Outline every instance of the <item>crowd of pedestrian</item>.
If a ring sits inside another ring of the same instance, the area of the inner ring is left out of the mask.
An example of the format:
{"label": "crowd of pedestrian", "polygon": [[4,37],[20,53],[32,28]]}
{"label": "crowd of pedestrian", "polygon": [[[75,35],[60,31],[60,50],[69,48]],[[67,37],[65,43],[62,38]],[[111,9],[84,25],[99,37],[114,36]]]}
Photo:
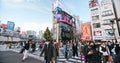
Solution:
{"label": "crowd of pedestrian", "polygon": [[[108,63],[106,62],[113,63],[118,63],[120,62],[119,58],[120,60],[120,43],[118,42],[102,41],[97,42],[93,41],[81,41],[81,42],[73,40],[67,41],[66,41],[64,45],[61,46],[61,44],[60,46],[61,42],[57,42],[56,40],[47,40],[39,43],[39,48],[41,52],[40,55],[40,57],[44,56],[45,63],[57,63],[57,59],[59,55],[59,48],[62,47],[64,48],[64,52],[63,52],[66,59],[79,57],[81,61],[82,60],[86,62],[84,63]],[[19,45],[21,45],[21,49],[20,53],[23,53],[24,57],[23,55],[22,61],[25,61],[26,58],[28,58],[28,52],[32,53],[35,52],[36,48],[36,42],[31,40],[29,40],[24,42],[23,42]],[[84,57],[84,60],[81,58]]]}
{"label": "crowd of pedestrian", "polygon": [[[96,42],[94,41],[84,41],[78,42],[74,40],[72,41],[71,39],[70,41],[66,41],[66,45],[64,47],[65,51],[64,49],[65,58],[67,59],[71,58],[75,58],[79,56],[80,56],[80,59],[81,61],[85,61],[85,63],[108,63],[106,62],[113,63],[120,63],[120,59],[119,61],[120,57],[120,43],[118,42],[103,41]],[[84,59],[85,60],[82,59],[83,57]],[[79,54],[80,52],[80,55]]]}
{"label": "crowd of pedestrian", "polygon": [[85,63],[89,62],[87,63],[108,63],[106,62],[113,63],[119,63],[120,61],[119,62],[118,57],[120,60],[120,55],[119,57],[120,51],[120,45],[117,41],[116,43],[108,41],[109,42],[103,41],[98,42],[90,41],[86,41],[82,49],[82,52],[85,56],[86,61],[85,62]]}

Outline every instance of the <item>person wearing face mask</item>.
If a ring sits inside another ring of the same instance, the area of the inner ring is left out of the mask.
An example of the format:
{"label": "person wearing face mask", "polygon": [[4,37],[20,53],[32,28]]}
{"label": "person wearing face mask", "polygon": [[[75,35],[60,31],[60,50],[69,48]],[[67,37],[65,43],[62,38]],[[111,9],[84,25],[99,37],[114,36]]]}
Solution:
{"label": "person wearing face mask", "polygon": [[98,48],[92,40],[89,44],[88,49],[87,55],[88,63],[101,63],[101,56]]}
{"label": "person wearing face mask", "polygon": [[50,40],[46,40],[44,47],[41,53],[40,52],[40,56],[42,56],[44,52],[44,55],[45,63],[50,63],[51,59],[52,61],[53,55],[53,48],[54,48],[52,44],[51,45]]}

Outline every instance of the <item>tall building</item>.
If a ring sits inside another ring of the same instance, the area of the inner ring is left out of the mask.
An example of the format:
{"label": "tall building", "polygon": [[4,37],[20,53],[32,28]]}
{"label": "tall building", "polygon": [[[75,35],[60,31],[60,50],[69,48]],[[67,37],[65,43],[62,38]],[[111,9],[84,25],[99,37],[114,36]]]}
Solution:
{"label": "tall building", "polygon": [[89,3],[89,4],[91,15],[92,21],[91,19],[92,30],[92,34],[93,40],[99,40],[114,41],[115,43],[115,39],[119,40],[119,35],[117,22],[115,21],[112,22],[111,20],[112,20],[116,17],[115,14],[113,2],[115,4],[117,3],[115,3],[111,0],[102,0],[99,2],[96,0],[91,0]]}
{"label": "tall building", "polygon": [[73,20],[75,20],[71,14],[70,14],[66,11],[65,11],[64,7],[60,2],[59,0],[55,0],[53,4],[52,13],[53,11],[53,31],[54,35],[53,33],[53,39],[57,40],[57,43],[59,39],[63,41],[64,42],[68,40],[69,42],[69,40],[73,40],[74,38],[73,39],[74,35],[74,30],[73,32],[75,25],[75,21]]}
{"label": "tall building", "polygon": [[32,30],[27,30],[27,38],[30,39],[35,40],[36,36],[36,31]]}
{"label": "tall building", "polygon": [[103,39],[102,34],[101,22],[101,18],[100,7],[98,3],[99,2],[95,0],[91,0],[89,3],[89,5],[91,13],[91,19],[92,17],[91,23],[92,27],[91,25],[92,29],[92,36],[93,40],[102,40]]}

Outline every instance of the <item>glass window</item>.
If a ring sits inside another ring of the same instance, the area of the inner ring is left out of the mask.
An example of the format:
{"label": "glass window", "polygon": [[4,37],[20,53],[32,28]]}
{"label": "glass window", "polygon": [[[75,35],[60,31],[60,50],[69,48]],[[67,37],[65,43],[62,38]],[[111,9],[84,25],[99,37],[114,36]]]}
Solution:
{"label": "glass window", "polygon": [[[106,35],[111,36],[113,36],[113,30],[111,29],[106,29],[105,31]],[[115,30],[115,29],[114,28],[114,30]]]}
{"label": "glass window", "polygon": [[97,14],[98,14],[98,8],[94,8],[96,9],[92,9],[91,12],[92,15]]}
{"label": "glass window", "polygon": [[93,28],[100,28],[100,23],[94,23],[93,26]]}
{"label": "glass window", "polygon": [[110,19],[109,19],[102,20],[105,22],[102,24],[106,25],[110,25],[111,24]]}
{"label": "glass window", "polygon": [[102,13],[102,17],[109,16],[113,15],[113,14],[112,10],[106,10],[108,11],[103,11]]}
{"label": "glass window", "polygon": [[95,20],[99,20],[99,15],[95,16],[92,16],[92,20],[95,21]]}
{"label": "glass window", "polygon": [[102,0],[101,5],[102,6],[109,4],[111,1],[112,0]]}

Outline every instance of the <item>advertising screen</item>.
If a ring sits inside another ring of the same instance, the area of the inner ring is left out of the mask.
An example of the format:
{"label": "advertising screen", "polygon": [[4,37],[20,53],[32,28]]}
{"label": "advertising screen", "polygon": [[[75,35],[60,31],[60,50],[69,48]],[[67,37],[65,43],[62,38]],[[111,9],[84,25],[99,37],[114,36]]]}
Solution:
{"label": "advertising screen", "polygon": [[89,24],[83,24],[81,25],[82,29],[82,38],[80,39],[87,40],[91,40],[91,35],[92,37],[91,32],[91,25]]}
{"label": "advertising screen", "polygon": [[57,18],[58,23],[59,22],[63,22],[67,24],[72,25],[73,21],[73,17],[66,13],[67,12],[61,11],[59,13],[58,11]]}
{"label": "advertising screen", "polygon": [[14,22],[9,21],[7,22],[8,28],[6,29],[10,30],[14,30],[14,26],[15,26]]}

